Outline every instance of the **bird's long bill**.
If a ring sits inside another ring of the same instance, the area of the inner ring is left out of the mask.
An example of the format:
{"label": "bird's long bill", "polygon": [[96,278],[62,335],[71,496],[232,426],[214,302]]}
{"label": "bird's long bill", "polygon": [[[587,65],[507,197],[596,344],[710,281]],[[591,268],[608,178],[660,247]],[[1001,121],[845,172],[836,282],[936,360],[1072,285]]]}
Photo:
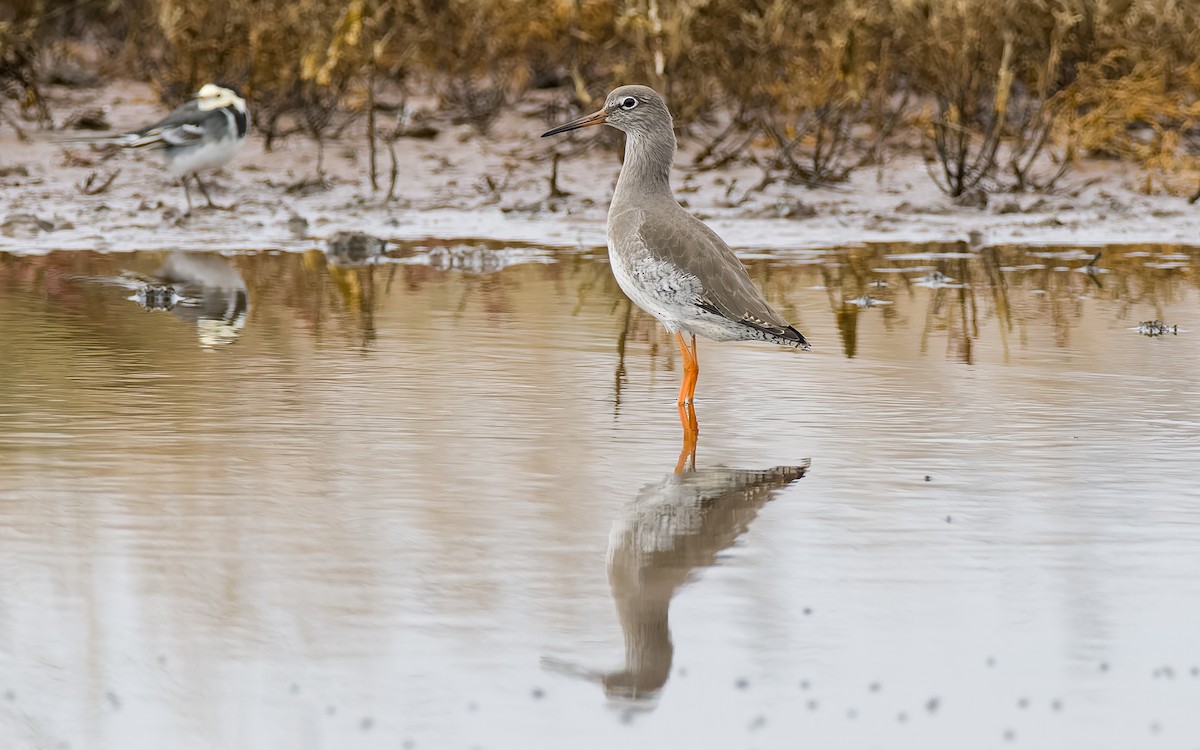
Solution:
{"label": "bird's long bill", "polygon": [[607,114],[605,110],[601,110],[556,127],[543,133],[541,137],[546,137],[590,126],[599,125],[605,123],[607,118]]}

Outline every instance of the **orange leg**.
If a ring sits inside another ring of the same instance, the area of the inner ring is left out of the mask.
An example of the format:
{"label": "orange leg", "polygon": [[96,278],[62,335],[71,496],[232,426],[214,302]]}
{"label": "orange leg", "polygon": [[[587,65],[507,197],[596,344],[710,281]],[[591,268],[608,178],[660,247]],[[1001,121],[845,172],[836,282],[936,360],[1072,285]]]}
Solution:
{"label": "orange leg", "polygon": [[692,359],[694,367],[688,395],[688,402],[694,402],[695,391],[698,382],[699,370],[697,341],[694,333],[691,338],[691,349]]}
{"label": "orange leg", "polygon": [[692,400],[698,378],[699,368],[694,352],[695,340],[693,335],[693,348],[689,348],[680,332],[676,332],[675,337],[677,341],[684,367],[684,371],[677,402],[680,407]]}

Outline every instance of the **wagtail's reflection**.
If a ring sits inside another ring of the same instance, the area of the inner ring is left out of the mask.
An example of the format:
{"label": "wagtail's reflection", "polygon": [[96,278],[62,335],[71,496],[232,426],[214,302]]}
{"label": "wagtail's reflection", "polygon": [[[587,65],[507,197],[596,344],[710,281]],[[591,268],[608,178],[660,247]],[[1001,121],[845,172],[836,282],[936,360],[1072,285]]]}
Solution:
{"label": "wagtail's reflection", "polygon": [[227,259],[218,254],[191,252],[175,252],[170,255],[160,269],[153,274],[156,278],[171,285],[186,301],[171,307],[171,313],[185,320],[195,322],[200,343],[204,349],[235,342],[245,325],[249,309],[246,284],[239,272]]}

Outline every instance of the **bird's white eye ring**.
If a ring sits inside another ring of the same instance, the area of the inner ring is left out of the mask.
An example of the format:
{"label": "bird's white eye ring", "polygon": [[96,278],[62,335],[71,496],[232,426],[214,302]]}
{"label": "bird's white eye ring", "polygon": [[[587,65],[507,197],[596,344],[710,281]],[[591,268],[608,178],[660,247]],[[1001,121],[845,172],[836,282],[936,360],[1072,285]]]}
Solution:
{"label": "bird's white eye ring", "polygon": [[626,110],[630,110],[636,107],[638,103],[637,99],[633,97],[626,97],[621,103],[621,107]]}

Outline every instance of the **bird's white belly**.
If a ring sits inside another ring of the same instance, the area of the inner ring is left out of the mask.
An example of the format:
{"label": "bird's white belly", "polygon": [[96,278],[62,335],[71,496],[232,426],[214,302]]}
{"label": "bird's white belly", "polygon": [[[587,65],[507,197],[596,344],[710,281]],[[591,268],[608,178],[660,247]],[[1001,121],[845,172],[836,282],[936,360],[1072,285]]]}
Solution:
{"label": "bird's white belly", "polygon": [[198,171],[219,168],[229,162],[237,153],[244,141],[236,138],[226,138],[221,140],[205,141],[198,145],[169,150],[167,154],[167,169],[177,177],[192,174]]}
{"label": "bird's white belly", "polygon": [[640,308],[654,316],[671,332],[683,331],[717,341],[727,341],[739,338],[735,326],[728,320],[702,309],[697,303],[703,292],[699,280],[675,266],[653,259],[648,252],[621,254],[614,252],[610,241],[609,256],[613,274],[623,292]]}
{"label": "bird's white belly", "polygon": [[658,268],[650,268],[656,263],[646,257],[640,260],[625,258],[615,252],[610,241],[609,246],[609,256],[613,274],[619,286],[635,305],[657,318],[671,332],[679,330],[680,305],[673,304],[662,294],[663,290],[659,289],[661,279],[668,278],[672,270],[660,263]]}

